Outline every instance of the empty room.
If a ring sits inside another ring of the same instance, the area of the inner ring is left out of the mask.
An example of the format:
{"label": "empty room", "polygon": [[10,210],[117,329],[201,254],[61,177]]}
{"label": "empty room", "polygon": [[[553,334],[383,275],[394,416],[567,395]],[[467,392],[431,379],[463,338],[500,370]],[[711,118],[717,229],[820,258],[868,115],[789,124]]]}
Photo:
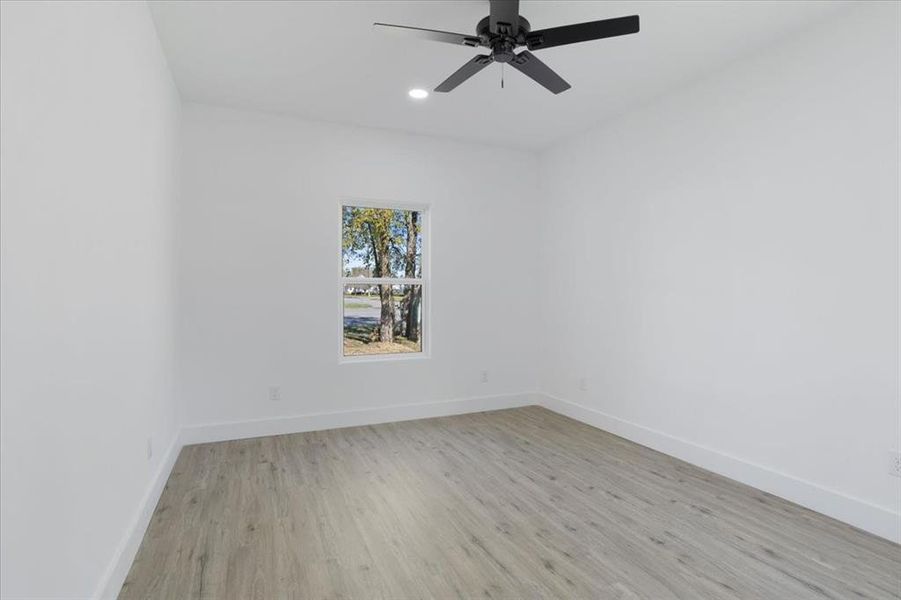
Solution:
{"label": "empty room", "polygon": [[306,0],[0,0],[0,599],[5,600],[569,599],[580,600],[901,600],[901,1]]}

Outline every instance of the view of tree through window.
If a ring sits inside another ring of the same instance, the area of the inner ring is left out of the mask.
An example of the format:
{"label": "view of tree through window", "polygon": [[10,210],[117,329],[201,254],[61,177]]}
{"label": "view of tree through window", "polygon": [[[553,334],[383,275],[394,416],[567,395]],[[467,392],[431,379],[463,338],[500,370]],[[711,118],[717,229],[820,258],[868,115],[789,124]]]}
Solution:
{"label": "view of tree through window", "polygon": [[343,355],[348,356],[422,352],[422,312],[424,283],[422,269],[422,213],[414,210],[343,206],[342,216]]}

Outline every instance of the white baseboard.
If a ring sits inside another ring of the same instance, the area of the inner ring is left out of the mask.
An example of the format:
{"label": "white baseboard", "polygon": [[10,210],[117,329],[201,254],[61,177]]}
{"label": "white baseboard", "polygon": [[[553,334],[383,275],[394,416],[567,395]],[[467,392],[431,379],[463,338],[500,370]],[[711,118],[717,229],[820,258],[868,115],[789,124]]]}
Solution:
{"label": "white baseboard", "polygon": [[301,415],[244,421],[215,423],[182,428],[182,440],[185,445],[329,429],[461,414],[517,407],[538,403],[540,396],[535,393],[521,393],[413,404],[408,404],[333,412],[315,413]]}
{"label": "white baseboard", "polygon": [[176,432],[174,439],[159,466],[150,487],[146,492],[129,527],[115,552],[114,557],[101,580],[94,597],[102,600],[113,599],[117,597],[126,578],[157,504],[183,445],[180,436],[180,432]]}
{"label": "white baseboard", "polygon": [[813,483],[721,452],[683,439],[624,420],[591,408],[545,394],[540,394],[538,403],[546,408],[642,445],[767,492],[897,543],[901,543],[901,514]]}

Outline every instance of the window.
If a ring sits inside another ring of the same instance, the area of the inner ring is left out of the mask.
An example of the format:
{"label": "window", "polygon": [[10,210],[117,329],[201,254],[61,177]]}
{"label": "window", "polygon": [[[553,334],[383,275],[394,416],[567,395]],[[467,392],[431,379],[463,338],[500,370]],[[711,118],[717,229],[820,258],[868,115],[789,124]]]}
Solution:
{"label": "window", "polygon": [[342,205],[342,357],[362,357],[376,355],[423,355],[424,341],[426,335],[424,318],[428,289],[425,235],[427,231],[425,209],[356,203]]}

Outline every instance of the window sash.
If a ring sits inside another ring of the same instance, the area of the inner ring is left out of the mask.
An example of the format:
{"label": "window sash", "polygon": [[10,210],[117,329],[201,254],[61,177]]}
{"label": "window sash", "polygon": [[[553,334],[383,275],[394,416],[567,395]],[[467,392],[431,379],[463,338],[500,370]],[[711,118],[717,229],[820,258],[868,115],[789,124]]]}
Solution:
{"label": "window sash", "polygon": [[421,239],[420,258],[420,276],[416,278],[356,278],[344,276],[344,261],[343,246],[339,244],[339,271],[342,281],[357,281],[379,283],[384,283],[388,280],[394,281],[400,284],[405,283],[418,285],[429,279],[429,270],[431,208],[428,204],[407,203],[377,200],[353,199],[344,199],[339,203],[340,215],[338,223],[339,241],[343,240],[343,214],[345,208],[366,208],[417,212],[420,218],[419,231]]}
{"label": "window sash", "polygon": [[[339,317],[339,363],[358,363],[389,361],[399,361],[419,359],[426,359],[430,357],[431,333],[428,323],[428,316],[430,312],[430,286],[425,279],[356,278],[343,278],[339,288],[340,297],[339,304],[340,308]],[[390,352],[355,355],[344,354],[344,314],[345,286],[356,284],[369,285],[419,285],[421,291],[420,302],[420,349],[416,352]]]}

